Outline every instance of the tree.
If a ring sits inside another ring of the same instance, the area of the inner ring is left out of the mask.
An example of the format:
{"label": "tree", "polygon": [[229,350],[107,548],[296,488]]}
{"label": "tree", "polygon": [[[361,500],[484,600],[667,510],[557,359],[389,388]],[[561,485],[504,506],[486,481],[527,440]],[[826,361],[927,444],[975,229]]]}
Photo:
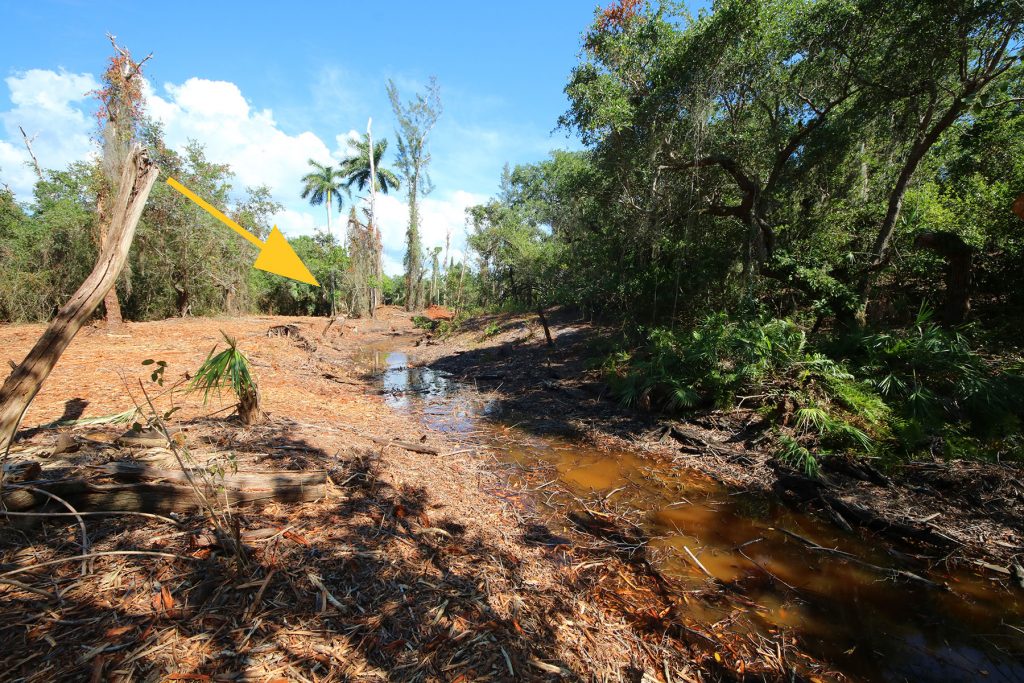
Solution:
{"label": "tree", "polygon": [[438,294],[439,255],[442,253],[442,247],[436,246],[431,249],[429,253],[431,260],[431,278],[428,305],[439,303]]}
{"label": "tree", "polygon": [[[159,171],[139,145],[134,145],[125,156],[118,194],[106,214],[110,222],[105,231],[106,238],[92,272],[64,305],[25,358],[9,375],[0,389],[0,450],[6,449],[13,441],[24,414],[63,352],[115,283],[127,259],[136,228],[150,191],[158,175]],[[4,475],[0,471],[0,483]]]}
{"label": "tree", "polygon": [[356,316],[362,316],[372,312],[374,301],[373,291],[376,287],[375,275],[377,268],[377,241],[375,232],[371,225],[359,223],[354,206],[350,212],[348,223],[348,249],[349,259],[348,276],[350,293],[349,306],[350,313]]}
{"label": "tree", "polygon": [[[139,127],[143,118],[142,67],[151,58],[151,54],[138,63],[133,59],[128,49],[117,45],[115,36],[107,34],[116,54],[110,59],[108,67],[102,77],[102,87],[95,93],[100,102],[100,107],[97,113],[101,150],[99,187],[96,196],[97,224],[99,228],[98,244],[104,244],[107,236],[105,231],[110,222],[107,214],[111,201],[119,192],[118,184],[133,143],[138,140]],[[123,319],[116,285],[107,292],[104,302],[108,327],[120,325]]]}
{"label": "tree", "polygon": [[1012,97],[985,103],[985,94],[996,88],[1001,80],[1019,76],[1024,48],[1024,4],[989,0],[920,0],[901,4],[896,9],[889,3],[878,0],[863,2],[863,14],[871,25],[879,25],[883,28],[870,37],[878,44],[877,60],[866,62],[859,77],[869,82],[872,98],[888,110],[895,109],[899,115],[900,137],[907,142],[898,174],[889,190],[885,213],[869,253],[866,271],[860,286],[862,313],[876,273],[888,263],[892,238],[908,188],[922,161],[947,130],[977,103],[978,107],[994,107],[1014,102]]}
{"label": "tree", "polygon": [[[343,207],[343,198],[341,194],[341,188],[344,178],[344,171],[331,165],[321,164],[310,158],[308,164],[315,169],[302,178],[303,190],[301,197],[309,200],[310,205],[317,206],[326,204],[327,216],[327,229],[329,238],[333,239],[332,228],[332,203],[336,201],[339,212]],[[344,235],[340,241],[344,244]]]}
{"label": "tree", "polygon": [[[224,230],[218,221],[192,202],[185,200],[165,183],[160,183],[153,189],[136,236],[137,247],[130,256],[131,275],[124,305],[141,319],[246,312],[252,309],[258,299],[257,284],[265,281],[255,277],[252,263],[259,253],[253,245]],[[189,143],[182,153],[164,148],[159,128],[155,127],[146,133],[153,154],[165,174],[176,178],[261,239],[270,233],[272,215],[281,209],[266,187],[247,188],[239,203],[231,203],[232,175],[229,165],[212,162],[198,143]]]}
{"label": "tree", "polygon": [[369,155],[369,148],[371,144],[370,133],[366,133],[360,140],[355,143],[356,153],[342,161],[340,171],[345,180],[345,186],[351,188],[354,184],[360,193],[370,187],[370,178],[372,172],[376,179],[375,185],[371,188],[371,192],[378,190],[386,194],[400,187],[400,182],[397,176],[390,170],[382,166],[381,161],[383,156],[387,149],[388,143],[385,138],[372,143],[374,151],[372,162]]}
{"label": "tree", "polygon": [[436,79],[432,77],[423,93],[417,93],[413,99],[403,105],[394,81],[388,80],[387,91],[398,125],[396,133],[398,152],[396,164],[406,185],[409,207],[409,223],[407,231],[407,246],[405,258],[406,276],[406,309],[412,311],[422,307],[422,292],[421,285],[424,273],[420,236],[419,199],[433,189],[427,170],[430,160],[427,140],[441,113],[440,91]]}
{"label": "tree", "polygon": [[[386,194],[400,186],[399,179],[392,171],[383,167],[381,161],[387,147],[387,140],[373,141],[370,118],[367,127],[367,132],[356,144],[356,153],[342,162],[342,171],[346,179],[346,189],[355,184],[359,191],[364,191],[368,186],[370,201],[368,215],[368,227],[369,235],[372,239],[373,255],[373,269],[369,276],[375,280],[375,284],[371,289],[371,296],[368,305],[372,316],[381,298],[380,279],[383,275],[382,260],[382,246],[380,238],[380,232],[375,219],[376,193],[378,189]],[[366,236],[361,236],[358,241],[361,245],[366,242]],[[372,157],[369,151],[373,148]]]}

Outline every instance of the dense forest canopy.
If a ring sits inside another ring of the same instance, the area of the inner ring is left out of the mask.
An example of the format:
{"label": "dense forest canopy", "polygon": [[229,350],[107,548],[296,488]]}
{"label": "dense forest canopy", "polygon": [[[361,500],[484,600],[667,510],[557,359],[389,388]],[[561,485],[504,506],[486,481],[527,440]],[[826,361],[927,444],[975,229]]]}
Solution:
{"label": "dense forest canopy", "polygon": [[765,306],[780,315],[807,315],[821,321],[910,319],[924,299],[953,323],[967,315],[964,292],[946,287],[944,271],[963,253],[972,253],[979,315],[998,316],[1020,304],[1021,224],[1010,208],[1024,188],[1021,5],[1014,2],[719,2],[695,19],[667,3],[657,7],[626,1],[601,14],[585,40],[585,57],[566,86],[572,105],[560,122],[580,133],[588,149],[507,172],[501,197],[471,212],[475,246],[488,277],[499,280],[513,297],[575,303],[595,311],[628,311],[642,324],[685,323],[714,310]]}
{"label": "dense forest canopy", "polygon": [[809,469],[832,450],[943,451],[1021,455],[1019,330],[1024,310],[1024,222],[1011,208],[1024,191],[1024,68],[1021,64],[1024,4],[1004,1],[721,1],[695,18],[674,4],[623,0],[598,13],[567,87],[571,105],[559,123],[579,133],[587,147],[581,152],[555,152],[547,161],[506,170],[498,197],[470,210],[470,244],[479,258],[479,296],[489,305],[568,305],[622,325],[627,341],[605,364],[608,381],[622,401],[667,410],[734,403],[742,392],[791,428],[780,435],[781,455]]}

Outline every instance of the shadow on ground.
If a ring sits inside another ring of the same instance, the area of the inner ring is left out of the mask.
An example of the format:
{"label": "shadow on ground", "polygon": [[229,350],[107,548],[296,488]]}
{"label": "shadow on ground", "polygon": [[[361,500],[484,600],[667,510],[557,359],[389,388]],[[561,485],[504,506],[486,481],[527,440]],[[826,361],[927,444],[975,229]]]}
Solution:
{"label": "shadow on ground", "polygon": [[[470,320],[459,330],[480,343],[467,349],[454,350],[432,361],[431,367],[451,374],[454,379],[487,393],[492,399],[492,409],[483,417],[516,426],[537,435],[556,435],[584,442],[595,434],[607,434],[629,439],[648,433],[658,425],[656,417],[623,408],[608,396],[606,386],[594,364],[610,351],[612,332],[579,321],[569,310],[560,310],[548,315],[554,337],[554,345],[548,345],[536,318],[507,320],[501,315],[484,316]],[[499,341],[488,344],[488,331]]]}
{"label": "shadow on ground", "polygon": [[[454,520],[433,517],[428,493],[419,487],[394,488],[377,476],[377,455],[367,450],[328,454],[282,437],[271,449],[288,458],[334,464],[329,476],[340,486],[324,501],[269,511],[271,518],[246,507],[233,516],[246,549],[244,562],[221,552],[200,515],[183,519],[182,528],[150,519],[88,523],[94,550],[156,549],[179,557],[99,557],[90,575],[81,576],[75,562],[7,577],[35,588],[35,593],[4,585],[4,615],[0,620],[0,637],[6,645],[0,660],[8,680],[315,680],[457,681],[559,678],[537,667],[537,661],[573,679],[580,677],[555,655],[556,626],[565,618],[557,597],[538,590],[520,570],[520,559],[472,534]],[[76,525],[53,523],[26,534],[3,528],[0,537],[4,571],[78,553]]]}

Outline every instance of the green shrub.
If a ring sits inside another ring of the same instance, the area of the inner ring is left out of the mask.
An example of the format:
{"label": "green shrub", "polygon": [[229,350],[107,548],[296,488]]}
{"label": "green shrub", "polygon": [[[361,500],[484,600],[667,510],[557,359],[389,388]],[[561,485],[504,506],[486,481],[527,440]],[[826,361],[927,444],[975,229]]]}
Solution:
{"label": "green shrub", "polygon": [[692,332],[683,333],[665,329],[650,330],[646,344],[633,353],[622,351],[612,354],[605,363],[606,375],[613,392],[624,404],[671,411],[700,406],[727,406],[733,404],[739,391],[751,388],[803,358],[806,336],[792,321],[776,320],[734,322],[722,313],[705,318]]}
{"label": "green shrub", "polygon": [[415,327],[426,330],[431,331],[435,329],[437,325],[437,322],[423,315],[413,316],[412,321]]}
{"label": "green shrub", "polygon": [[485,340],[498,334],[501,330],[499,325],[495,322],[491,322],[484,328],[482,332],[481,341]]}
{"label": "green shrub", "polygon": [[1021,392],[1024,386],[1019,368],[999,368],[974,350],[970,342],[968,328],[946,330],[934,323],[930,309],[922,308],[913,327],[868,335],[861,340],[861,372],[885,399],[897,407],[904,424],[904,431],[941,433],[943,425],[962,423],[971,431],[979,435],[1000,436],[1019,430],[1022,407]]}

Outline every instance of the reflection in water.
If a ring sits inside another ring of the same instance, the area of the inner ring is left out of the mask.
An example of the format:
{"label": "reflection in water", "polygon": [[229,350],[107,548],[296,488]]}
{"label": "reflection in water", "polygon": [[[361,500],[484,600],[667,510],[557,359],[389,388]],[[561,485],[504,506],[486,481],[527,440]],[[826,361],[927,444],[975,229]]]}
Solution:
{"label": "reflection in water", "polygon": [[[840,531],[812,516],[800,514],[759,495],[732,493],[715,483],[667,463],[654,463],[627,452],[615,453],[581,447],[559,439],[514,432],[516,445],[508,446],[508,429],[502,429],[500,442],[494,421],[480,419],[493,413],[493,405],[481,402],[476,394],[429,367],[410,367],[407,354],[370,350],[361,359],[380,375],[386,402],[398,411],[418,411],[429,427],[451,433],[491,436],[503,459],[529,470],[551,472],[567,490],[579,496],[612,494],[614,502],[644,513],[652,552],[660,570],[698,588],[706,579],[687,561],[683,547],[691,549],[713,576],[739,590],[758,607],[747,616],[762,631],[788,629],[798,635],[806,648],[855,679],[887,681],[1024,681],[1024,630],[1024,605],[1020,592],[1011,593],[994,582],[964,572],[930,577],[948,583],[954,590],[945,593],[887,581],[869,570],[814,552],[775,530],[783,527],[826,547],[840,548],[881,567],[894,564],[881,545]],[[717,620],[726,616],[731,608],[692,603],[697,618]]]}

